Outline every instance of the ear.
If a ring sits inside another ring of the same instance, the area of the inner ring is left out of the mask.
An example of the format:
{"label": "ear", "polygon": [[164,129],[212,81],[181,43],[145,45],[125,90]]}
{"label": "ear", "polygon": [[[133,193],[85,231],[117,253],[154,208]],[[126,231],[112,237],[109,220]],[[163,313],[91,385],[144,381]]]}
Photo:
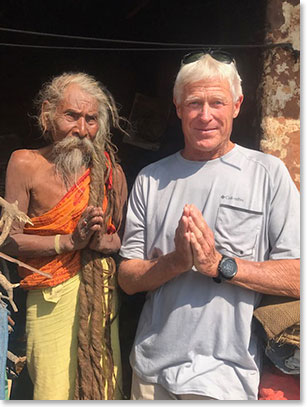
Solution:
{"label": "ear", "polygon": [[46,131],[50,130],[50,118],[49,120],[50,112],[50,102],[46,100],[45,100],[42,105],[41,122],[43,127],[43,131],[46,132]]}
{"label": "ear", "polygon": [[236,118],[238,115],[239,114],[241,105],[243,101],[244,96],[242,94],[235,103],[234,106],[233,118]]}
{"label": "ear", "polygon": [[175,99],[173,99],[173,103],[175,104],[176,110],[177,115],[180,120],[182,118],[181,105],[177,103]]}

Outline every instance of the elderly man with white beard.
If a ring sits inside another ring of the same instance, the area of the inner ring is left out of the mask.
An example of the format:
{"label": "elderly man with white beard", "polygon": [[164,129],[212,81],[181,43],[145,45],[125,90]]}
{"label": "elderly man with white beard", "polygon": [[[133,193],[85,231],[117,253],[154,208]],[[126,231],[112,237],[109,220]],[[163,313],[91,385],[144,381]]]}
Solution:
{"label": "elderly man with white beard", "polygon": [[34,386],[34,399],[43,400],[90,399],[110,399],[119,398],[118,388],[121,373],[117,315],[116,267],[112,255],[120,249],[127,195],[126,179],[120,166],[116,161],[115,148],[111,141],[111,127],[121,130],[119,115],[112,96],[96,79],[84,73],[64,73],[44,85],[37,98],[38,119],[43,135],[49,143],[46,147],[33,150],[16,150],[11,156],[7,167],[5,199],[11,202],[18,201],[19,209],[28,214],[34,224],[23,227],[16,223],[2,250],[8,254],[23,259],[29,264],[52,275],[49,279],[39,274],[33,274],[25,269],[19,269],[22,287],[27,291],[27,318],[26,322],[28,370]]}

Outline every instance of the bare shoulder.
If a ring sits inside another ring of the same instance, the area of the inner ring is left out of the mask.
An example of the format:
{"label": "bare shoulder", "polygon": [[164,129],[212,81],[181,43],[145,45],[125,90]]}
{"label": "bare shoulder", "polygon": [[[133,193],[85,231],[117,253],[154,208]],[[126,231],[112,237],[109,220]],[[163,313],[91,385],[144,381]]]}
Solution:
{"label": "bare shoulder", "polygon": [[17,150],[12,153],[8,163],[6,174],[6,192],[14,195],[14,190],[17,188],[23,189],[28,191],[32,188],[33,184],[33,179],[37,173],[41,173],[41,172],[46,164],[46,160],[43,155],[40,149],[35,150],[25,149],[20,149],[22,150]]}
{"label": "bare shoulder", "polygon": [[40,173],[44,172],[44,168],[48,167],[48,162],[45,157],[44,149],[21,149],[13,152],[9,160],[7,168],[7,177],[17,179],[15,178],[21,177],[25,182],[29,175],[32,179],[38,172]]}
{"label": "bare shoulder", "polygon": [[33,169],[36,165],[40,165],[39,164],[43,158],[42,154],[41,154],[40,150],[19,149],[21,150],[17,150],[12,153],[9,162],[9,166],[13,166],[15,170],[19,169],[24,170],[28,169],[26,168]]}
{"label": "bare shoulder", "polygon": [[9,202],[13,202],[18,201],[19,209],[27,213],[29,200],[29,193],[31,189],[32,181],[32,175],[35,169],[35,162],[38,155],[38,150],[17,150],[12,153],[7,167],[5,187],[5,199]]}
{"label": "bare shoulder", "polygon": [[7,168],[6,174],[5,193],[6,199],[10,202],[14,202],[18,200],[19,209],[26,213],[31,217],[36,216],[50,209],[54,205],[54,201],[58,202],[59,198],[55,191],[54,182],[50,169],[52,166],[48,161],[46,154],[46,148],[40,149],[29,149],[17,150],[12,153]]}

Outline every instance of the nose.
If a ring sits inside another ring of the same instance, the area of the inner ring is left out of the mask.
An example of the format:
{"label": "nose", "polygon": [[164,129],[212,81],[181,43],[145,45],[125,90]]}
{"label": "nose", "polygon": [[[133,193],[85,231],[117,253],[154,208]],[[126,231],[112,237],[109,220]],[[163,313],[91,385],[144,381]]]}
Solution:
{"label": "nose", "polygon": [[75,127],[75,134],[80,138],[84,138],[88,136],[88,130],[86,121],[84,117],[80,117],[77,122],[76,126]]}
{"label": "nose", "polygon": [[211,111],[210,106],[206,103],[204,103],[201,108],[199,116],[200,116],[201,120],[205,121],[209,121],[211,118]]}

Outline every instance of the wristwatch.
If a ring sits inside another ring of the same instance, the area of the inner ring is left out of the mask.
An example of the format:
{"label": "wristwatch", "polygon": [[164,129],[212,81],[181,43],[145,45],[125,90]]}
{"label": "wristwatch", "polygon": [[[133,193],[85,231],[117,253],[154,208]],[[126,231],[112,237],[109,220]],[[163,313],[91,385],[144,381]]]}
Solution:
{"label": "wristwatch", "polygon": [[237,273],[237,264],[234,258],[233,258],[226,256],[222,256],[222,258],[219,263],[218,268],[218,276],[213,278],[213,279],[216,283],[220,283],[224,280],[231,280]]}

